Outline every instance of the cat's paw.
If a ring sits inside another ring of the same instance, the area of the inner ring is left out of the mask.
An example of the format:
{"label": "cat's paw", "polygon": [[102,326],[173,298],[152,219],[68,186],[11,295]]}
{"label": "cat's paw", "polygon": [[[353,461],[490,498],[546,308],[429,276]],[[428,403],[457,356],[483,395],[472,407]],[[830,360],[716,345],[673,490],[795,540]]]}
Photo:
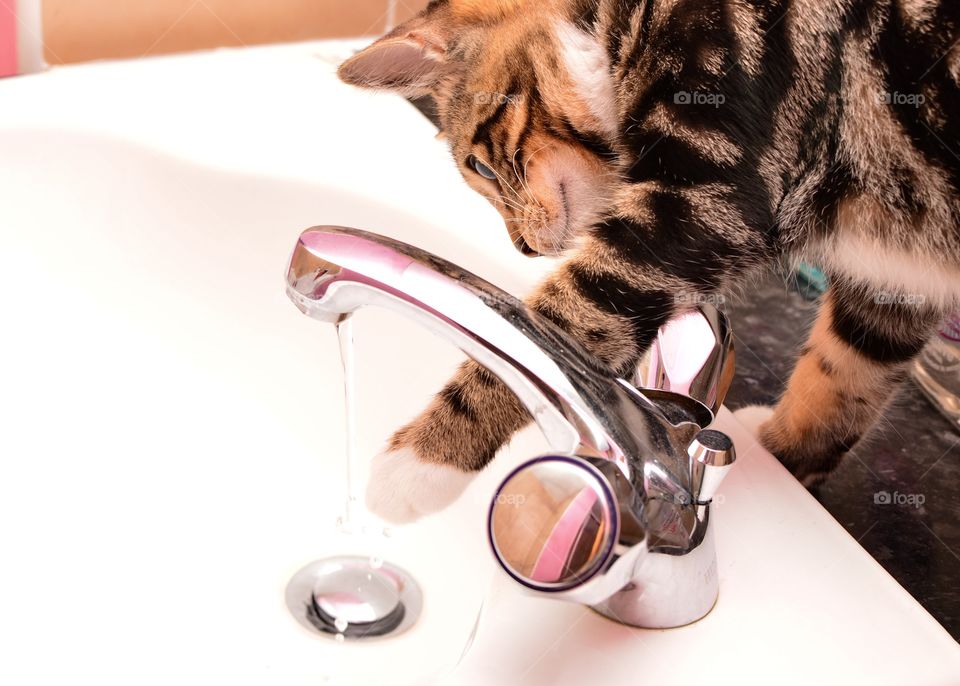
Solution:
{"label": "cat's paw", "polygon": [[733,412],[734,417],[756,438],[759,440],[761,426],[771,418],[774,414],[774,408],[769,406],[757,405],[751,405],[739,409]]}
{"label": "cat's paw", "polygon": [[368,509],[382,519],[395,524],[409,523],[425,515],[441,510],[454,502],[464,491],[475,475],[450,466],[422,461],[412,449],[401,448],[397,450],[384,452],[373,458],[366,495],[366,501]]}
{"label": "cat's paw", "polygon": [[[774,415],[774,407],[756,405],[745,407],[733,412],[734,417],[789,471],[808,489],[817,487],[828,477],[836,463],[838,458],[832,455],[809,454],[796,450],[797,446],[802,447],[802,436],[793,445],[794,450],[781,450],[777,448],[777,432],[762,429]],[[824,469],[824,464],[833,466]],[[805,455],[801,459],[798,455]]]}

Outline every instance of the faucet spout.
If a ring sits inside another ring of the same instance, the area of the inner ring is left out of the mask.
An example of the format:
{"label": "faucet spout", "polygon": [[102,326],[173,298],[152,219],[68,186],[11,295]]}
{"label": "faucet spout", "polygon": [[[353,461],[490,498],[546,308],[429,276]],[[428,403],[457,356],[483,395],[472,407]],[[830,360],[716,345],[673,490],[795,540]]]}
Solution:
{"label": "faucet spout", "polygon": [[[362,307],[376,305],[400,311],[451,342],[498,377],[520,399],[555,451],[599,456],[614,461],[629,477],[631,468],[629,455],[659,455],[665,463],[686,463],[687,455],[672,455],[656,442],[671,425],[659,408],[648,399],[618,383],[612,372],[556,326],[526,308],[519,300],[476,276],[413,246],[355,229],[322,225],[301,233],[287,273],[287,293],[300,310],[312,318],[331,322]],[[682,478],[679,486],[689,490],[690,481]],[[627,426],[624,411],[635,426]]]}
{"label": "faucet spout", "polygon": [[[451,342],[500,379],[517,396],[545,436],[553,453],[520,466],[501,486],[491,507],[488,528],[495,556],[509,575],[530,589],[589,604],[618,620],[637,625],[675,626],[704,616],[716,598],[715,582],[700,573],[705,560],[714,560],[707,516],[709,505],[694,489],[712,492],[731,460],[713,452],[691,452],[695,435],[713,421],[713,410],[688,395],[656,389],[639,390],[616,375],[567,334],[504,291],[453,264],[407,244],[349,227],[319,226],[302,232],[291,258],[286,278],[288,296],[307,316],[331,323],[372,304],[398,311]],[[665,349],[647,367],[647,376],[665,378],[708,397],[712,406],[719,406],[730,380],[724,362],[728,341],[702,348],[700,365],[710,376],[678,365]],[[706,588],[688,595],[698,599],[671,606],[685,595],[674,587],[659,606],[636,574],[643,569],[658,589],[683,580],[707,578]],[[681,560],[677,582],[668,581],[677,563],[666,558]],[[505,503],[529,503],[531,507],[501,507]],[[641,595],[646,599],[639,610],[633,606]],[[692,574],[683,574],[684,565],[694,565]]]}

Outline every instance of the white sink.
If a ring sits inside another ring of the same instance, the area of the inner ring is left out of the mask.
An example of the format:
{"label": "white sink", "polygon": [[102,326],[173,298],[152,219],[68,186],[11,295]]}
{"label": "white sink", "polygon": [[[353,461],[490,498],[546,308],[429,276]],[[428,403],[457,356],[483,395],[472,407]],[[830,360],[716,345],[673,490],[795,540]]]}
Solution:
{"label": "white sink", "polygon": [[[550,267],[515,254],[494,212],[463,185],[429,123],[398,98],[359,93],[335,83],[330,64],[316,55],[343,51],[341,45],[313,44],[83,66],[0,82],[0,290],[5,332],[0,346],[0,550],[0,683],[413,684],[432,677],[451,684],[572,684],[690,683],[693,678],[748,684],[775,677],[778,683],[950,684],[960,682],[960,646],[726,413],[720,421],[737,441],[740,462],[724,485],[716,511],[722,595],[714,612],[696,625],[668,631],[639,631],[612,624],[584,608],[528,597],[496,575],[483,530],[483,517],[497,476],[544,445],[532,429],[522,433],[450,511],[398,532],[379,552],[411,570],[425,589],[424,613],[418,625],[401,637],[364,645],[339,645],[305,632],[284,608],[283,587],[296,569],[318,557],[359,549],[334,529],[342,497],[343,414],[340,372],[333,331],[299,314],[282,293],[283,268],[299,231],[315,223],[345,224],[389,234],[438,253],[520,294]],[[391,313],[370,310],[357,315],[361,450],[371,455],[394,429],[425,403],[461,358],[458,352]],[[486,597],[474,644],[456,667]]]}

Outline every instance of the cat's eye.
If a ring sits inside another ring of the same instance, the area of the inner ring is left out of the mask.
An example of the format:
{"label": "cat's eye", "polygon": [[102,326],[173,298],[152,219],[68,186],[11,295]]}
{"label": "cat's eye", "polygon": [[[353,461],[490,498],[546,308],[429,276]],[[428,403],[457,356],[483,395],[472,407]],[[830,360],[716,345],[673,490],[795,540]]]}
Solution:
{"label": "cat's eye", "polygon": [[478,159],[473,154],[468,157],[467,163],[473,170],[481,176],[492,181],[496,179],[496,175],[493,170]]}

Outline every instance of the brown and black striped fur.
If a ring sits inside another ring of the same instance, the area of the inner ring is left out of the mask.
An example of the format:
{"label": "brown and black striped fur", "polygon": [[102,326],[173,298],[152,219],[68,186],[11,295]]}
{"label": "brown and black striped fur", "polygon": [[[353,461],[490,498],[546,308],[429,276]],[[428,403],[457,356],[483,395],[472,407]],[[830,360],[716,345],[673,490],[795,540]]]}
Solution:
{"label": "brown and black striped fur", "polygon": [[[797,476],[810,484],[824,477],[868,427],[941,317],[957,304],[960,291],[960,3],[946,0],[435,0],[422,14],[344,64],[340,76],[353,84],[435,95],[450,148],[467,181],[499,209],[517,246],[526,253],[565,254],[565,261],[529,300],[534,308],[565,328],[614,368],[625,372],[635,363],[660,325],[692,301],[744,285],[759,270],[805,257],[825,266],[833,283],[782,400],[761,431],[761,439]],[[469,362],[421,416],[394,436],[392,449],[410,448],[421,461],[478,471],[528,418],[499,382]]]}

